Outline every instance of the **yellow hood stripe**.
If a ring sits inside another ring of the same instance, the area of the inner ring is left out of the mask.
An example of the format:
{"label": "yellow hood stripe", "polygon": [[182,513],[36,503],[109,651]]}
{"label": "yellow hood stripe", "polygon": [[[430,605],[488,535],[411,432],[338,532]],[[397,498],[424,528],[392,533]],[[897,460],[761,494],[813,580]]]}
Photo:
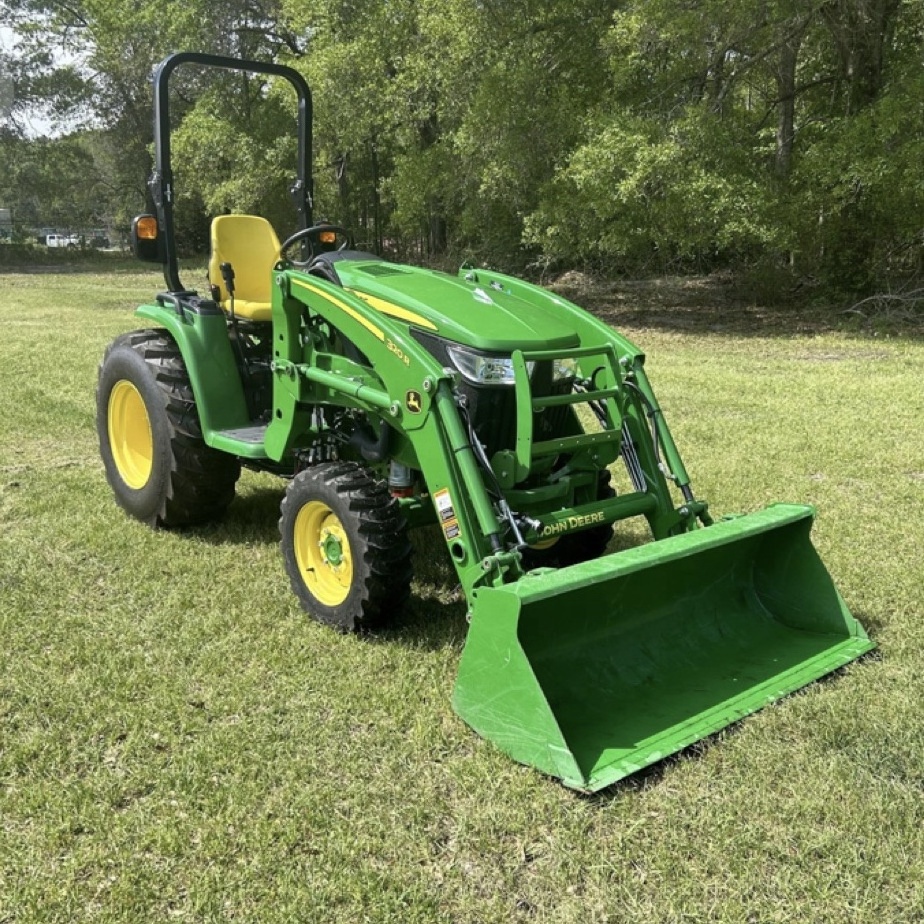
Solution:
{"label": "yellow hood stripe", "polygon": [[378,297],[354,289],[350,289],[351,294],[357,296],[382,313],[430,330],[438,330],[437,326],[427,319],[417,314]]}
{"label": "yellow hood stripe", "polygon": [[323,298],[342,310],[368,330],[380,340],[385,341],[384,332],[346,303],[329,293],[300,279],[293,278],[292,283],[311,292],[316,295]]}

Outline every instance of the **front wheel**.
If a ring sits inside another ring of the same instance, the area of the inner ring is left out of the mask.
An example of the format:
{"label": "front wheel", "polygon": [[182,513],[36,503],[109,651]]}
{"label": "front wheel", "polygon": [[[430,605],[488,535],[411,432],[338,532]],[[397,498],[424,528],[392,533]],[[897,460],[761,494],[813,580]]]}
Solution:
{"label": "front wheel", "polygon": [[382,626],[399,612],[410,593],[411,568],[410,561],[411,547],[406,534],[406,523],[397,502],[389,493],[385,483],[374,478],[365,467],[348,461],[319,464],[297,474],[290,483],[282,503],[279,525],[284,564],[293,590],[305,610],[318,620],[346,632]]}
{"label": "front wheel", "polygon": [[100,365],[97,392],[97,429],[105,472],[118,504],[134,517],[153,527],[178,527],[215,520],[223,514],[233,498],[241,467],[237,459],[208,447],[203,440],[191,384],[181,352],[172,337],[162,330],[141,330],[121,336],[111,343]]}

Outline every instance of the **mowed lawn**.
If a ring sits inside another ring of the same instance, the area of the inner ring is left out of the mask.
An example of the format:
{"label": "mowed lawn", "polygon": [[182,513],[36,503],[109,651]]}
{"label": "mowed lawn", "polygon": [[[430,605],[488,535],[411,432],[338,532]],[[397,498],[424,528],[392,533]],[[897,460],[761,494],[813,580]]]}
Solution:
{"label": "mowed lawn", "polygon": [[155,533],[126,517],[114,504],[97,453],[94,394],[98,361],[111,338],[138,325],[131,310],[163,285],[156,272],[113,270],[0,276],[0,922],[507,922],[915,922],[924,912],[924,341],[898,337],[796,332],[798,323],[738,332],[671,325],[669,311],[625,329],[648,353],[648,370],[698,491],[718,513],[751,511],[776,500],[810,502],[819,508],[814,540],[848,604],[880,645],[877,653],[637,777],[588,799],[508,759],[454,716],[449,701],[467,625],[455,578],[432,533],[418,540],[419,575],[409,609],[393,628],[370,638],[343,637],[305,617],[289,590],[276,545],[281,480],[246,472],[224,523],[181,533]]}

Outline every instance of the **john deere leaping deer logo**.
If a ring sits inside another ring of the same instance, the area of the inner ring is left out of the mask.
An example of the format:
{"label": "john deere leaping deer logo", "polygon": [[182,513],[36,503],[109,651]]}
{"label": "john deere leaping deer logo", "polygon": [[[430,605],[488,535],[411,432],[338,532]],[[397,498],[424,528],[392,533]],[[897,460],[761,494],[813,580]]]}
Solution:
{"label": "john deere leaping deer logo", "polygon": [[407,390],[405,398],[406,406],[411,413],[418,414],[422,412],[422,398],[419,392],[415,390]]}

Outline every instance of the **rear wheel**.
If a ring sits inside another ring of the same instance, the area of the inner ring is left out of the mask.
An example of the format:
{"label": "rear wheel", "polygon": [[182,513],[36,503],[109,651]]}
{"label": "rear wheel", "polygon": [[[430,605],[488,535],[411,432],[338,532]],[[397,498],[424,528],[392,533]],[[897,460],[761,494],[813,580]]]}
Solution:
{"label": "rear wheel", "polygon": [[344,631],[356,631],[384,625],[398,613],[410,594],[410,546],[401,509],[383,482],[374,478],[365,467],[349,461],[319,464],[297,474],[290,483],[282,503],[279,524],[284,561],[291,585],[303,608],[316,619]]}
{"label": "rear wheel", "polygon": [[120,506],[133,516],[153,527],[176,527],[215,520],[223,514],[233,498],[240,467],[238,459],[207,447],[203,440],[191,385],[180,350],[171,336],[164,331],[146,330],[122,335],[109,346],[100,366],[97,393],[97,428],[106,476]]}

